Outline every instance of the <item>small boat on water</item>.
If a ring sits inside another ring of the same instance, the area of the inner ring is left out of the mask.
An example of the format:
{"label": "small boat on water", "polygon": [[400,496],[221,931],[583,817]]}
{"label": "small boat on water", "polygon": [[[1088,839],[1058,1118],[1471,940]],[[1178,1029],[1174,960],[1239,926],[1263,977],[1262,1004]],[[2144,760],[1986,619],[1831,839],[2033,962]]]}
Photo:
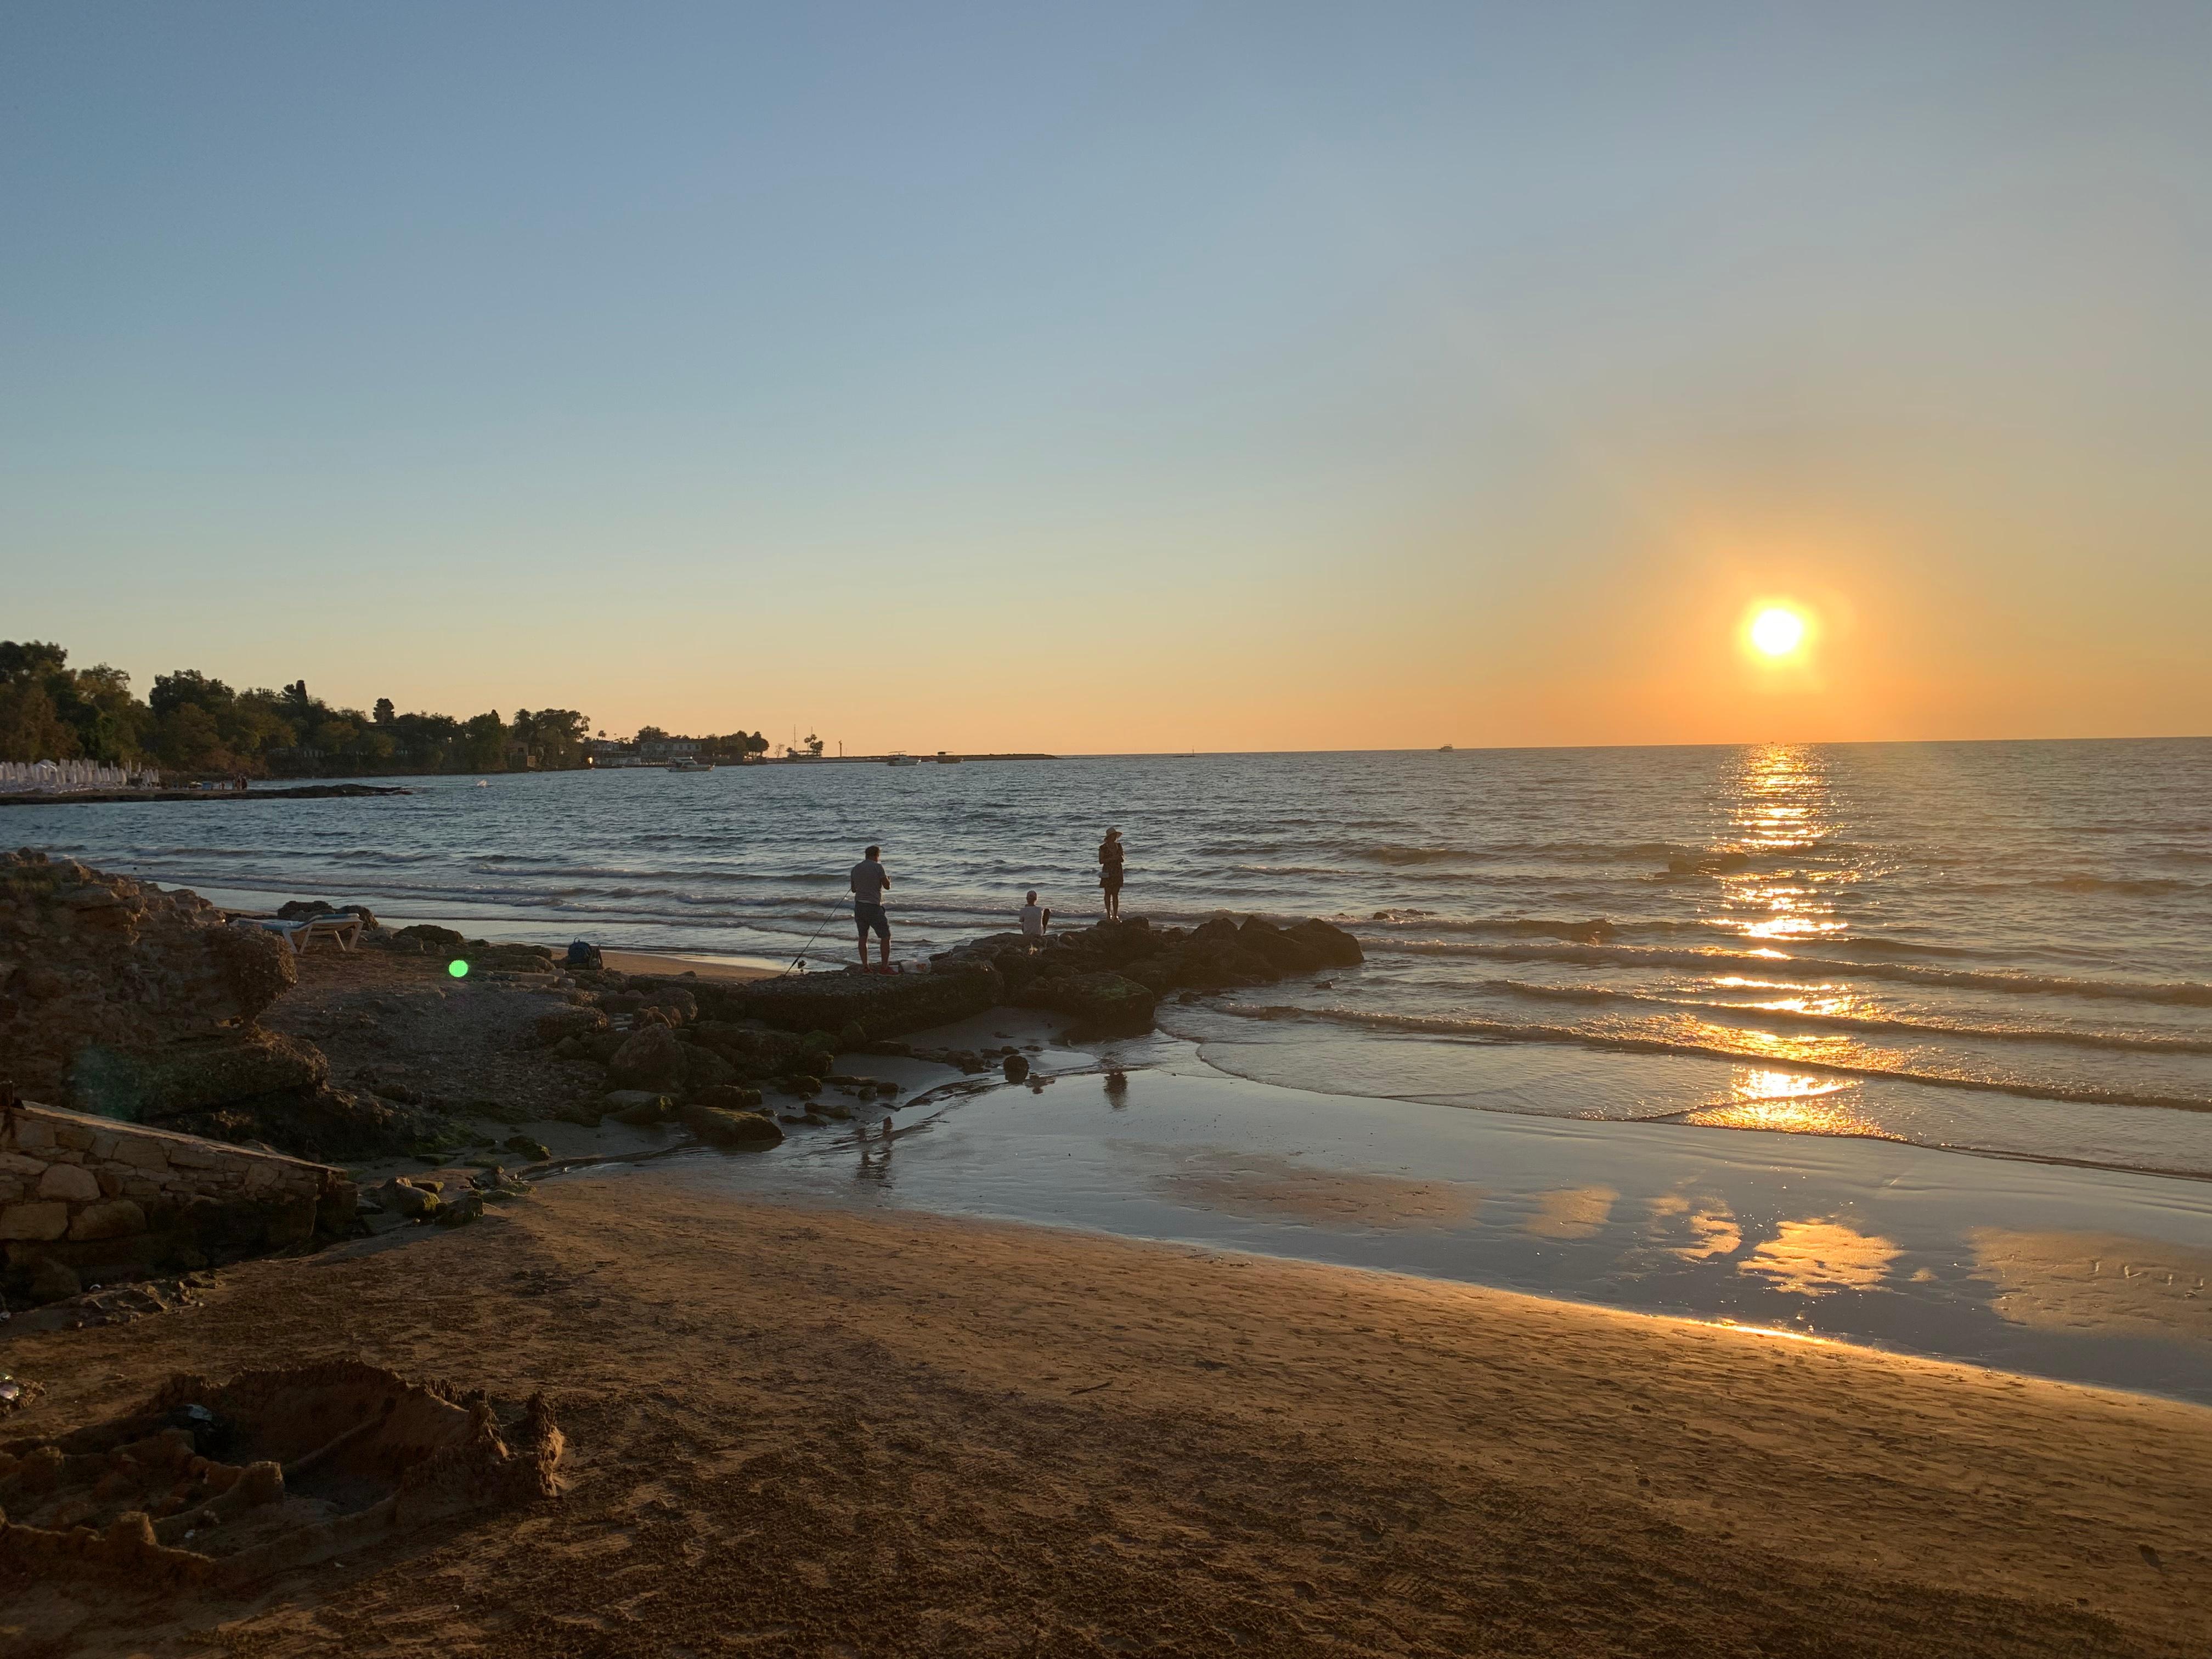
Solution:
{"label": "small boat on water", "polygon": [[937,764],[963,764],[963,757],[950,754],[945,751],[938,751],[934,758]]}
{"label": "small boat on water", "polygon": [[665,769],[672,772],[711,772],[715,769],[713,763],[701,761],[696,758],[685,757],[673,759],[667,763]]}
{"label": "small boat on water", "polygon": [[1449,743],[1440,745],[1438,752],[1454,752],[1455,745]]}
{"label": "small boat on water", "polygon": [[903,751],[895,751],[887,757],[885,764],[894,767],[905,766],[914,766],[919,763],[915,758]]}

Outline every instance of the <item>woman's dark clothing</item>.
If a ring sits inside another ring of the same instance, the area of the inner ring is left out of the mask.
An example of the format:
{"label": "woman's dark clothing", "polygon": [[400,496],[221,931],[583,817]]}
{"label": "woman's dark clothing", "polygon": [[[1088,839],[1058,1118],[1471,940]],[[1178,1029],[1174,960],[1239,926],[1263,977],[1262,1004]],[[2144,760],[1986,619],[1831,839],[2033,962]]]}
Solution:
{"label": "woman's dark clothing", "polygon": [[1100,884],[1103,890],[1118,893],[1123,884],[1123,847],[1121,842],[1117,839],[1102,843],[1098,851],[1101,871]]}

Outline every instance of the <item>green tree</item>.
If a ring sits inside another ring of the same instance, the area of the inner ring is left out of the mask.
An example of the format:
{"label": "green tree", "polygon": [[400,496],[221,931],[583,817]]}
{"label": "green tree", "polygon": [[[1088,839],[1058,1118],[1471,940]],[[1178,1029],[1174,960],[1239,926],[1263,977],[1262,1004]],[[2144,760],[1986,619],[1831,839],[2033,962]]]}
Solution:
{"label": "green tree", "polygon": [[0,760],[27,762],[75,758],[80,753],[76,731],[62,719],[43,683],[27,676],[18,681],[0,680]]}
{"label": "green tree", "polygon": [[142,759],[151,722],[150,712],[131,695],[129,675],[104,663],[88,670],[63,672],[49,678],[48,689],[61,717],[76,729],[81,752],[106,763],[123,763]]}
{"label": "green tree", "polygon": [[173,708],[160,720],[156,751],[166,766],[189,771],[231,769],[214,715],[200,704],[185,703]]}
{"label": "green tree", "polygon": [[461,725],[461,758],[469,770],[496,770],[504,767],[507,727],[496,709],[471,718]]}
{"label": "green tree", "polygon": [[67,650],[55,644],[36,641],[0,641],[0,759],[30,762],[75,758],[82,752],[78,730],[65,716],[56,694],[58,690],[65,698],[70,678],[66,668]]}
{"label": "green tree", "polygon": [[0,641],[0,679],[11,680],[24,677],[40,678],[65,671],[67,649],[52,642],[29,641]]}

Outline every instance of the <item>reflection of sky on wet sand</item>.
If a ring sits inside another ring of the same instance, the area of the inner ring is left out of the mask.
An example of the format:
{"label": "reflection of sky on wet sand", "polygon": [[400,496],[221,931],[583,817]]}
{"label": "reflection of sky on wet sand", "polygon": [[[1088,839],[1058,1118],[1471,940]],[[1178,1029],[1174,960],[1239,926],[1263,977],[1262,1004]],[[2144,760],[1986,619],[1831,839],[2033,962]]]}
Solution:
{"label": "reflection of sky on wet sand", "polygon": [[1901,1252],[1890,1240],[1869,1235],[1843,1221],[1804,1219],[1780,1222],[1776,1236],[1765,1241],[1741,1266],[1741,1273],[1763,1279],[1775,1290],[1816,1297],[1849,1290],[1869,1290],[1880,1285]]}
{"label": "reflection of sky on wet sand", "polygon": [[2009,1322],[2039,1328],[2093,1332],[2120,1329],[2145,1336],[2212,1342],[2212,1252],[2109,1234],[2020,1231],[1984,1227],[1969,1232],[1980,1270],[2001,1288],[1992,1305]]}
{"label": "reflection of sky on wet sand", "polygon": [[1680,1194],[1666,1194],[1650,1200],[1654,1236],[1662,1249],[1685,1261],[1698,1261],[1735,1254],[1742,1245],[1742,1232],[1728,1205],[1712,1199],[1692,1199]]}
{"label": "reflection of sky on wet sand", "polygon": [[[2212,1262],[2212,1188],[2149,1176],[1967,1158],[1883,1139],[1771,1134],[1687,1135],[1672,1126],[1508,1116],[1372,1098],[1358,1102],[1204,1073],[1130,1069],[1125,1090],[989,1087],[908,1113],[893,1137],[867,1136],[857,1170],[852,1138],[795,1135],[778,1149],[744,1159],[672,1159],[655,1169],[767,1196],[937,1209],[1399,1271],[1980,1360],[2086,1382],[2153,1388],[2212,1404],[2212,1320],[2202,1316]],[[1837,1096],[1783,1093],[1814,1105]]]}
{"label": "reflection of sky on wet sand", "polygon": [[1437,1227],[1471,1221],[1481,1198],[1480,1189],[1455,1182],[1340,1170],[1273,1156],[1218,1152],[1182,1159],[1179,1168],[1159,1178],[1159,1188],[1176,1200],[1235,1214],[1346,1227],[1376,1228]]}
{"label": "reflection of sky on wet sand", "polygon": [[1584,1238],[1592,1236],[1604,1227],[1619,1193],[1609,1187],[1590,1187],[1553,1190],[1536,1195],[1537,1212],[1523,1224],[1525,1231],[1540,1237],[1560,1239]]}

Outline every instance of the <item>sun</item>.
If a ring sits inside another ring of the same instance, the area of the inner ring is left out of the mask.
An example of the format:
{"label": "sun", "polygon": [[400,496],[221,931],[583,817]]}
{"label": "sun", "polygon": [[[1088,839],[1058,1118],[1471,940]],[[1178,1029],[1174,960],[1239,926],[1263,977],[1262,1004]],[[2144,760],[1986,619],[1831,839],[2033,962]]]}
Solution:
{"label": "sun", "polygon": [[1760,653],[1773,659],[1786,656],[1796,650],[1803,641],[1807,629],[1804,617],[1795,610],[1778,605],[1761,609],[1751,621],[1748,632],[1751,643]]}

